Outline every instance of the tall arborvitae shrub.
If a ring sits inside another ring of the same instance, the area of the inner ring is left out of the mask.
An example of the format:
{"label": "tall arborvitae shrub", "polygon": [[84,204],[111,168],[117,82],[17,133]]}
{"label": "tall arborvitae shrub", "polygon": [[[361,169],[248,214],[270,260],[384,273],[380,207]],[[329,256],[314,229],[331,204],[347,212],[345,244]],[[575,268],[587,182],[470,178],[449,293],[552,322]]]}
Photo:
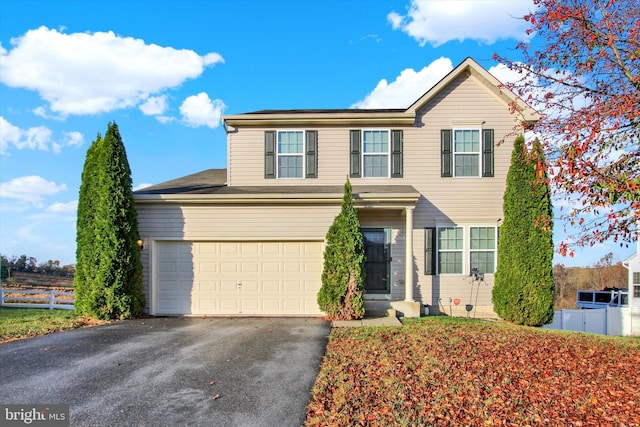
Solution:
{"label": "tall arborvitae shrub", "polygon": [[534,167],[535,173],[532,185],[532,206],[531,213],[533,224],[529,237],[529,245],[533,254],[530,260],[530,277],[526,283],[525,296],[525,324],[532,326],[538,326],[549,323],[553,320],[554,313],[553,304],[554,289],[553,278],[553,208],[551,198],[551,191],[547,172],[548,166],[541,143],[536,139],[533,144],[529,158]]}
{"label": "tall arborvitae shrub", "polygon": [[75,309],[78,314],[92,314],[91,291],[95,278],[95,272],[98,261],[97,252],[94,244],[95,240],[95,209],[98,199],[97,195],[98,179],[97,155],[102,139],[99,133],[87,151],[80,188],[77,212],[76,263],[74,281]]}
{"label": "tall arborvitae shrub", "polygon": [[498,245],[498,264],[495,275],[495,282],[492,294],[494,309],[501,318],[521,325],[539,326],[553,320],[553,294],[552,271],[553,244],[552,239],[552,218],[549,182],[546,173],[546,162],[538,141],[530,154],[527,149],[522,135],[515,140],[504,196],[504,215]]}
{"label": "tall arborvitae shrub", "polygon": [[[92,252],[82,253],[79,247],[79,259],[83,259],[83,272],[80,280],[84,281],[82,294],[87,296],[87,303],[82,303],[78,310],[101,319],[120,319],[141,316],[145,303],[142,287],[142,273],[136,212],[133,199],[131,173],[126,154],[117,125],[110,122],[105,136],[88,154],[86,163],[91,171],[95,167],[95,173],[90,178],[90,194],[84,194],[91,201],[79,200],[79,210],[92,206],[93,215],[83,215],[82,225],[92,230],[85,235],[83,230],[78,229],[78,241],[84,243],[87,237],[92,237]],[[79,211],[79,228],[81,216]]]}
{"label": "tall arborvitae shrub", "polygon": [[341,210],[330,227],[326,237],[326,245],[324,253],[324,265],[322,275],[322,285],[317,298],[320,309],[326,313],[328,318],[344,320],[361,319],[364,315],[363,291],[365,270],[364,265],[364,244],[357,212],[354,206],[352,195],[352,187],[348,179],[344,187],[344,193]]}

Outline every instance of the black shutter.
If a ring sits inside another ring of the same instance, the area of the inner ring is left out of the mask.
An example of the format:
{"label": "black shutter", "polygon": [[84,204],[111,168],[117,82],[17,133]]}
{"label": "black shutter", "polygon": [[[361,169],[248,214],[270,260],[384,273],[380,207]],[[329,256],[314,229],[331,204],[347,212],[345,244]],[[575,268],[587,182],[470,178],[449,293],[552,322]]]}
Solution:
{"label": "black shutter", "polygon": [[441,177],[453,177],[453,164],[452,129],[441,129]]}
{"label": "black shutter", "polygon": [[482,177],[494,177],[494,129],[483,129],[483,140],[482,163]]}
{"label": "black shutter", "polygon": [[318,131],[305,131],[305,151],[306,173],[306,178],[317,178],[318,174],[317,172],[318,158],[317,154],[318,150],[317,140],[318,136]]}
{"label": "black shutter", "polygon": [[391,133],[391,169],[392,167],[391,176],[393,178],[402,178],[403,174],[403,130],[392,130]]}
{"label": "black shutter", "polygon": [[436,264],[436,228],[425,228],[425,275],[436,275],[436,270],[435,266]]}
{"label": "black shutter", "polygon": [[357,178],[361,177],[361,158],[360,154],[361,138],[361,130],[350,130],[350,178]]}
{"label": "black shutter", "polygon": [[276,178],[276,131],[265,131],[265,179],[272,179]]}

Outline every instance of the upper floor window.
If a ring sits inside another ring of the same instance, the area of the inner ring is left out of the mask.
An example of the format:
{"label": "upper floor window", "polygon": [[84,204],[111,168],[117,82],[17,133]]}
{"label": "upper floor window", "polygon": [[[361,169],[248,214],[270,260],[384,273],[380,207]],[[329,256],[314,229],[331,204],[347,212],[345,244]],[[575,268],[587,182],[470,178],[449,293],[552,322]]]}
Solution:
{"label": "upper floor window", "polygon": [[314,130],[275,130],[273,131],[265,131],[265,152],[264,156],[265,164],[265,178],[277,178],[281,179],[294,178],[317,178],[317,170],[318,132]]}
{"label": "upper floor window", "polygon": [[303,147],[304,131],[299,130],[295,131],[277,131],[277,178],[302,178],[304,170],[303,156],[304,156]]}
{"label": "upper floor window", "polygon": [[490,177],[494,176],[494,133],[492,129],[445,129],[441,130],[441,177]]}
{"label": "upper floor window", "polygon": [[363,130],[350,130],[350,177],[355,178],[363,177],[368,178],[376,177],[381,178],[397,178],[402,177],[403,159],[402,153],[403,149],[403,130],[369,129]]}
{"label": "upper floor window", "polygon": [[453,131],[454,140],[453,144],[454,150],[454,171],[455,176],[476,177],[480,176],[480,129],[457,129]]}
{"label": "upper floor window", "polygon": [[389,131],[385,130],[365,130],[362,132],[363,148],[363,177],[389,177]]}

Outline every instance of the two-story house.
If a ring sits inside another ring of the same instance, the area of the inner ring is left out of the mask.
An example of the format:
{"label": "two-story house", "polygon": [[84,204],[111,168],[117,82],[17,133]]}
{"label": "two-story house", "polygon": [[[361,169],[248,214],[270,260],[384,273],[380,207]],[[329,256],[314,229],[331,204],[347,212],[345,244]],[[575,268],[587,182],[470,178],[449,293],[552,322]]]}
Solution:
{"label": "two-story house", "polygon": [[[322,315],[315,300],[320,287],[325,235],[339,210],[346,179],[351,181],[365,244],[366,258],[365,306],[393,307],[406,316],[417,316],[427,307],[431,313],[466,315],[465,306],[471,304],[474,316],[493,315],[491,293],[497,258],[497,242],[507,173],[515,136],[537,120],[539,115],[469,57],[432,88],[416,88],[417,100],[406,109],[270,110],[223,116],[228,146],[228,169],[208,170],[135,192],[142,249],[144,285],[150,315]],[[484,282],[472,282],[468,275],[473,267],[484,274]]]}

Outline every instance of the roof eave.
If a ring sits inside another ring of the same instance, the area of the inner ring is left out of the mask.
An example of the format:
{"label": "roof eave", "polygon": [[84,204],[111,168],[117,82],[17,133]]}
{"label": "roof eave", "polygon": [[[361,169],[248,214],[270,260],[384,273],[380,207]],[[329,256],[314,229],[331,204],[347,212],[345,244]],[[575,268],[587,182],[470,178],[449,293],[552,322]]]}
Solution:
{"label": "roof eave", "polygon": [[[282,204],[340,204],[343,198],[344,193],[323,193],[319,194],[299,193],[290,194],[284,193],[274,193],[272,194],[263,194],[258,196],[242,194],[180,194],[176,195],[170,194],[142,194],[134,195],[134,200],[136,204],[144,205],[149,204],[179,204],[183,205],[198,204],[214,204],[218,205],[231,204],[239,205]],[[408,192],[404,193],[353,193],[355,207],[389,206],[406,207],[415,206],[419,198],[419,193]]]}
{"label": "roof eave", "polygon": [[368,114],[363,112],[319,113],[308,113],[288,114],[284,113],[262,114],[245,114],[224,116],[223,121],[225,124],[233,127],[254,127],[280,125],[281,126],[296,126],[300,125],[309,126],[338,125],[374,125],[397,126],[410,126],[414,124],[415,120],[415,113],[401,112],[377,112]]}

